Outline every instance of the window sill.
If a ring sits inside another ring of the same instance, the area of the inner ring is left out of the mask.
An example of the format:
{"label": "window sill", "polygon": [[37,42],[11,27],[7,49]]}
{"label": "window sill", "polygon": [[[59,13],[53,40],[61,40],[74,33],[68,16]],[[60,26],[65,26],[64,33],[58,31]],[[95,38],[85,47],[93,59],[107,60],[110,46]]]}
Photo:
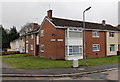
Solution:
{"label": "window sill", "polygon": [[93,50],[93,52],[97,52],[101,50]]}
{"label": "window sill", "polygon": [[111,38],[115,38],[113,37],[108,37]]}
{"label": "window sill", "polygon": [[44,51],[40,51],[43,53],[44,53]]}
{"label": "window sill", "polygon": [[110,53],[115,53],[115,51],[110,51]]}
{"label": "window sill", "polygon": [[75,56],[82,56],[82,54],[80,55],[66,55],[68,56],[72,56],[70,57]]}
{"label": "window sill", "polygon": [[94,38],[99,38],[99,36],[91,36]]}

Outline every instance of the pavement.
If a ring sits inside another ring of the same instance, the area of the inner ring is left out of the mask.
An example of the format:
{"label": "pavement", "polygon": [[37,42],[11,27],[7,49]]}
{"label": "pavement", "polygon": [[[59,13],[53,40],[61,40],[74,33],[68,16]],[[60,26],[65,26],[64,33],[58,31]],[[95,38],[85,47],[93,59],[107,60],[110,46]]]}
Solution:
{"label": "pavement", "polygon": [[43,69],[16,69],[12,67],[5,64],[6,63],[1,62],[2,64],[2,68],[0,70],[2,69],[2,75],[3,77],[7,77],[8,76],[13,77],[17,76],[22,77],[26,76],[31,77],[61,77],[74,76],[87,74],[96,73],[103,72],[105,71],[118,69],[120,66],[117,64],[99,65],[101,66],[89,66],[85,67],[87,66],[84,67],[82,66],[78,68],[71,68],[73,67],[69,68],[59,68]]}

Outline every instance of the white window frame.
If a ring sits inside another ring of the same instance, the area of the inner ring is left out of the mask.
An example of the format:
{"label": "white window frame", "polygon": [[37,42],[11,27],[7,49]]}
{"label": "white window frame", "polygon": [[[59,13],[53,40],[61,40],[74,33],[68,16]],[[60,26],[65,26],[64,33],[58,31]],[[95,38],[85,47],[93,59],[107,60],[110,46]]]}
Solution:
{"label": "white window frame", "polygon": [[32,43],[30,46],[30,50],[34,50],[34,47]]}
{"label": "white window frame", "polygon": [[34,37],[33,33],[32,35],[31,33],[31,39],[35,38]]}
{"label": "white window frame", "polygon": [[99,36],[99,31],[92,31],[92,37],[94,37],[98,38],[100,35]]}
{"label": "white window frame", "polygon": [[[77,53],[82,55],[82,46],[81,45],[70,45],[67,47],[65,47],[69,49],[67,49],[68,53],[68,56],[77,56],[79,55],[73,55],[73,54]],[[71,51],[72,55],[70,55],[70,46],[72,46],[72,49],[73,51],[73,47],[75,46],[79,47],[79,52],[74,52],[72,51],[72,53]],[[81,52],[80,50],[81,47]]]}
{"label": "white window frame", "polygon": [[40,33],[42,38],[43,36],[44,38],[44,30],[39,31],[42,33]]}
{"label": "white window frame", "polygon": [[26,35],[26,39],[28,39],[28,35]]}
{"label": "white window frame", "polygon": [[[110,48],[109,46],[110,52],[115,52],[115,44],[110,44]],[[114,51],[111,51],[111,45],[114,45]]]}
{"label": "white window frame", "polygon": [[[92,46],[92,50],[95,51],[100,51],[100,44],[93,44]],[[97,50],[94,50],[93,46],[94,47],[97,46]]]}
{"label": "white window frame", "polygon": [[45,48],[45,47],[42,43],[40,46],[40,51],[43,52],[44,52]]}
{"label": "white window frame", "polygon": [[39,43],[39,35],[37,35],[36,42],[38,45]]}
{"label": "white window frame", "polygon": [[28,34],[26,37],[26,43],[28,43]]}
{"label": "white window frame", "polygon": [[78,32],[82,32],[82,30],[77,28],[66,28],[70,31]]}
{"label": "white window frame", "polygon": [[28,53],[28,48],[29,48],[28,44],[26,44],[26,53]]}
{"label": "white window frame", "polygon": [[114,32],[109,32],[109,36],[110,38],[114,38],[115,34]]}

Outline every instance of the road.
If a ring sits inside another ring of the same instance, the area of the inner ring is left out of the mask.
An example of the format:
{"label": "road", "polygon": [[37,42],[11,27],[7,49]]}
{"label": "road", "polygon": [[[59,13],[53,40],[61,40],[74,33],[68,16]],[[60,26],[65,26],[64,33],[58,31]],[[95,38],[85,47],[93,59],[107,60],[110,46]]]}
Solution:
{"label": "road", "polygon": [[104,72],[98,73],[88,74],[80,76],[66,77],[4,77],[1,79],[6,80],[118,80],[118,69],[114,69],[116,70],[109,71],[109,70]]}

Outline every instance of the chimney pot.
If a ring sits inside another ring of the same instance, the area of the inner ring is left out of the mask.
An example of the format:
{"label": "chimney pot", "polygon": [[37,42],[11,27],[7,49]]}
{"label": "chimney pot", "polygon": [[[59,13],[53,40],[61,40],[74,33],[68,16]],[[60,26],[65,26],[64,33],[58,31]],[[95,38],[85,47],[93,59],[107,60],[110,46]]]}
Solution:
{"label": "chimney pot", "polygon": [[48,18],[52,18],[52,10],[48,10],[47,12],[47,16]]}
{"label": "chimney pot", "polygon": [[119,28],[120,28],[120,25],[116,26]]}
{"label": "chimney pot", "polygon": [[104,20],[102,20],[102,24],[105,25],[106,23],[106,21]]}

